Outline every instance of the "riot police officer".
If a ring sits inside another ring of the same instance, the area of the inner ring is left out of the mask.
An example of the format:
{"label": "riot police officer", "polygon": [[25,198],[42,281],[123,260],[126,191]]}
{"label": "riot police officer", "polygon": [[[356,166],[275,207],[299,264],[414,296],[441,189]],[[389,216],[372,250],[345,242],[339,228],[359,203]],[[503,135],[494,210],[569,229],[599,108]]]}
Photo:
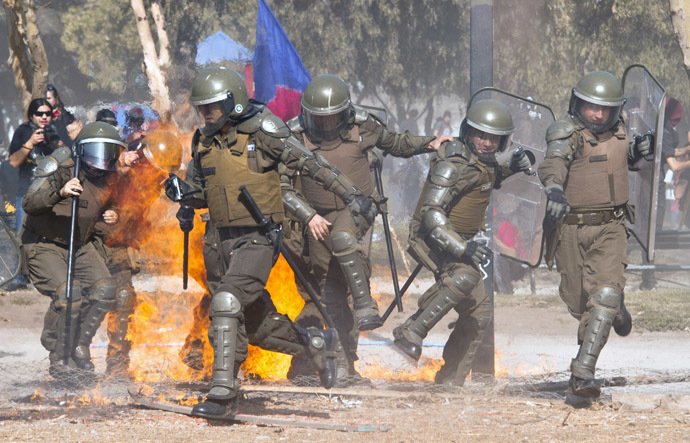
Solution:
{"label": "riot police officer", "polygon": [[547,264],[552,265],[554,256],[561,278],[559,293],[572,316],[579,320],[578,337],[579,350],[571,365],[570,389],[575,395],[583,397],[599,397],[600,389],[594,378],[596,361],[607,340],[612,324],[618,335],[625,336],[631,332],[632,320],[623,302],[627,241],[625,219],[630,216],[628,167],[641,157],[652,153],[653,145],[650,137],[641,137],[637,142],[629,143],[621,113],[625,100],[620,82],[611,74],[603,71],[594,71],[584,76],[572,90],[568,112],[548,128],[546,138],[548,146],[545,159],[538,168],[539,177],[544,185],[547,198],[546,218],[557,226],[547,239],[547,244],[558,243],[547,251]]}
{"label": "riot police officer", "polygon": [[492,250],[472,239],[477,232],[484,229],[486,209],[490,202],[491,191],[499,186],[502,180],[514,173],[529,169],[530,161],[523,151],[515,151],[508,164],[497,164],[496,153],[504,151],[510,144],[511,134],[516,130],[511,115],[505,105],[495,100],[481,100],[471,105],[462,123],[459,138],[444,144],[432,160],[428,176],[410,226],[410,238],[408,250],[415,259],[434,272],[437,281],[419,300],[419,310],[394,330],[394,344],[406,355],[415,360],[421,357],[423,340],[431,329],[453,308],[460,314],[443,350],[444,365],[436,375],[436,383],[462,385],[469,372],[474,355],[492,315],[490,300],[485,292],[479,266],[491,257]]}
{"label": "riot police officer", "polygon": [[[356,351],[359,332],[375,329],[383,324],[376,301],[372,298],[369,285],[370,263],[359,242],[373,222],[376,212],[353,217],[346,204],[337,195],[319,186],[308,176],[299,176],[297,187],[304,199],[296,192],[284,192],[283,197],[287,212],[308,228],[309,257],[315,278],[318,280],[328,313],[334,319],[348,360],[350,375],[355,375],[353,363],[357,358]],[[451,137],[418,137],[409,133],[397,134],[388,130],[383,123],[364,108],[352,103],[349,89],[343,80],[334,75],[322,75],[313,79],[307,86],[301,99],[301,114],[288,122],[291,131],[313,152],[323,156],[367,195],[378,199],[368,162],[375,146],[385,153],[399,157],[408,157],[437,150],[441,143]],[[348,291],[351,295],[353,310],[348,305]]]}
{"label": "riot police officer", "polygon": [[[50,351],[50,374],[55,378],[67,377],[73,367],[90,372],[94,370],[89,350],[92,339],[115,299],[116,287],[103,259],[97,252],[92,242],[93,226],[99,218],[109,224],[117,223],[120,215],[110,207],[110,192],[108,181],[118,166],[118,160],[125,147],[117,132],[112,126],[98,121],[83,127],[75,141],[77,149],[82,152],[82,168],[78,178],[74,176],[74,165],[69,148],[60,148],[40,162],[36,171],[36,176],[23,200],[23,207],[27,214],[22,228],[21,237],[30,279],[39,292],[50,297],[52,301],[46,314],[41,339],[43,346]],[[69,303],[66,297],[68,253],[70,238],[71,196],[79,196],[79,208],[73,245],[75,261],[74,278],[71,295],[71,311],[66,309]]]}
{"label": "riot police officer", "polygon": [[240,365],[247,356],[249,342],[268,350],[311,357],[324,386],[331,387],[335,380],[335,349],[338,343],[337,331],[298,327],[286,316],[277,313],[265,286],[276,255],[277,237],[267,238],[239,199],[239,185],[244,185],[256,201],[263,214],[275,223],[283,222],[283,209],[277,165],[281,161],[334,190],[356,212],[368,211],[372,203],[358,188],[346,185],[325,159],[310,152],[290,134],[284,123],[270,113],[263,105],[248,98],[243,79],[235,71],[224,68],[216,68],[202,72],[193,83],[190,100],[195,109],[199,126],[192,140],[192,160],[194,164],[183,181],[174,176],[166,181],[166,193],[172,199],[195,209],[208,207],[211,221],[217,230],[220,240],[219,250],[224,272],[211,298],[209,337],[215,352],[210,390],[205,401],[193,407],[193,415],[210,418],[224,417],[235,413],[238,391],[236,376]]}

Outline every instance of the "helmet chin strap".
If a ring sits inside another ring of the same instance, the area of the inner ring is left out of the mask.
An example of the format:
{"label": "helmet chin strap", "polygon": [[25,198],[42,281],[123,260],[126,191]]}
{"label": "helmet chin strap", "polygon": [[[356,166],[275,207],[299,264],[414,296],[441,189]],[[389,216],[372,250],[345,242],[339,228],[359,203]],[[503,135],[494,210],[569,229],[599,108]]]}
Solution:
{"label": "helmet chin strap", "polygon": [[218,121],[212,124],[206,124],[202,127],[198,128],[203,136],[211,136],[219,130],[230,120],[228,115],[224,112],[222,117],[219,118]]}

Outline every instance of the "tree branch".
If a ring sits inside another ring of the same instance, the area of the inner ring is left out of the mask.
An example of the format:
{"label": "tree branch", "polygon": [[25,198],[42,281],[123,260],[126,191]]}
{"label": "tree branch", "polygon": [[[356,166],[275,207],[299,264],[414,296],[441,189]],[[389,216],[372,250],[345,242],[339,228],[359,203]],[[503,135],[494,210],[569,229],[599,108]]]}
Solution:
{"label": "tree branch", "polygon": [[[143,50],[144,61],[143,68],[148,80],[149,86],[153,99],[152,107],[158,112],[163,122],[170,121],[172,104],[170,98],[169,90],[167,86],[167,77],[165,72],[161,70],[161,65],[157,53],[147,17],[145,8],[143,4],[143,0],[131,0],[132,9],[135,17],[137,30],[139,35]],[[168,60],[169,66],[169,57],[167,49],[162,51]],[[162,19],[162,14],[159,7],[158,11]]]}

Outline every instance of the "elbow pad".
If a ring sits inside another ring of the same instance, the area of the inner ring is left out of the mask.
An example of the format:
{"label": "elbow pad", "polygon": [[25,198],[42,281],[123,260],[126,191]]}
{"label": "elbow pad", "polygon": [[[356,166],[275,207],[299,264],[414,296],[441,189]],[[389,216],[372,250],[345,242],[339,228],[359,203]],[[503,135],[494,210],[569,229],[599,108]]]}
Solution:
{"label": "elbow pad", "polygon": [[422,232],[427,233],[425,240],[429,247],[458,258],[462,257],[466,248],[465,242],[463,242],[457,234],[448,227],[448,220],[445,215],[439,211],[431,209],[422,215],[421,228]]}

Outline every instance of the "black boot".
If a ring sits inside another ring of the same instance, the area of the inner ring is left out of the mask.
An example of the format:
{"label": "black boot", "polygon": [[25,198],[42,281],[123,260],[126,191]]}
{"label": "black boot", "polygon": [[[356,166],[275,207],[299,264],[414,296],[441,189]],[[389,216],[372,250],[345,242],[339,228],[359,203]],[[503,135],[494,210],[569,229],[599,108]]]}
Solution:
{"label": "black boot", "polygon": [[595,379],[582,379],[573,375],[572,374],[569,383],[570,391],[575,395],[579,397],[586,398],[598,398],[601,394],[601,389]]}
{"label": "black boot", "polygon": [[615,332],[620,336],[624,337],[630,334],[632,327],[632,320],[631,315],[627,309],[624,303],[624,295],[622,295],[621,300],[621,304],[619,310],[619,315],[615,319],[613,323],[613,327]]}
{"label": "black boot", "polygon": [[192,408],[192,415],[195,416],[211,419],[222,419],[229,418],[237,414],[238,408],[238,397],[233,397],[235,398],[221,400],[219,399],[207,399],[203,402],[196,405]]}
{"label": "black boot", "polygon": [[411,358],[416,361],[420,359],[422,352],[422,348],[421,344],[414,343],[406,338],[403,334],[403,329],[407,322],[402,325],[397,327],[393,330],[394,342],[395,345],[398,349]]}

